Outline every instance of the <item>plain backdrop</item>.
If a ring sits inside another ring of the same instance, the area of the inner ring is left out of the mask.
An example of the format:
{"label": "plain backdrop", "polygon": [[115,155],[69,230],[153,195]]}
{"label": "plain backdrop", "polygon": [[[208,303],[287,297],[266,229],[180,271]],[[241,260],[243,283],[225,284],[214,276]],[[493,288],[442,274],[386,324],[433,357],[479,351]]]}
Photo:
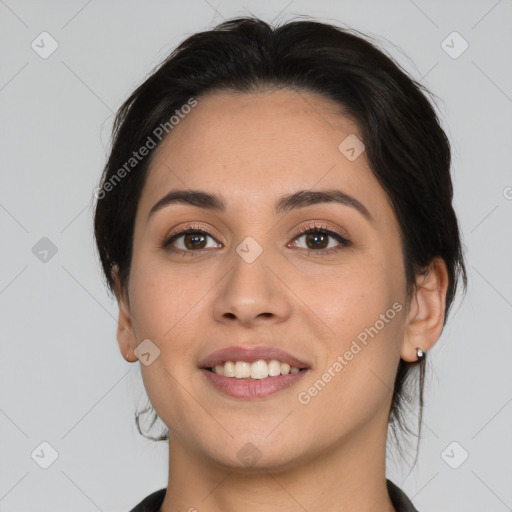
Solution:
{"label": "plain backdrop", "polygon": [[[423,432],[418,463],[411,472],[406,464],[389,462],[387,476],[404,489],[421,512],[504,512],[512,509],[512,340],[512,238],[511,233],[512,189],[511,159],[512,125],[512,1],[342,0],[298,0],[248,1],[206,0],[174,1],[56,1],[0,0],[1,69],[0,216],[1,236],[0,303],[0,511],[6,512],[128,511],[146,495],[167,485],[167,443],[153,443],[138,435],[133,413],[147,404],[138,364],[129,364],[121,357],[115,337],[117,307],[104,288],[92,235],[92,200],[107,153],[113,115],[127,96],[176,44],[192,33],[209,28],[230,17],[252,13],[268,21],[285,21],[299,14],[354,28],[378,39],[380,46],[437,95],[439,114],[452,143],[455,205],[461,224],[469,274],[467,298],[454,304],[452,316],[439,342],[429,354]],[[160,433],[158,423],[150,433]]]}

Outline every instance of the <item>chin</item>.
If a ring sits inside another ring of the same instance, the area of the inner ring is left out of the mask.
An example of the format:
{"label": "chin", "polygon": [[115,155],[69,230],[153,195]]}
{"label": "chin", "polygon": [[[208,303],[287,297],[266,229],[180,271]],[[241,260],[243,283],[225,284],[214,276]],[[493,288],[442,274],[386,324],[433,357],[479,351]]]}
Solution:
{"label": "chin", "polygon": [[252,440],[233,440],[229,443],[225,443],[223,448],[227,448],[220,453],[218,443],[215,447],[217,451],[209,454],[209,458],[216,464],[228,471],[233,471],[243,473],[251,473],[271,471],[283,471],[291,468],[296,467],[298,458],[297,445],[304,441],[290,442],[290,446],[279,446],[278,443],[270,441],[263,434],[261,438],[253,437]]}

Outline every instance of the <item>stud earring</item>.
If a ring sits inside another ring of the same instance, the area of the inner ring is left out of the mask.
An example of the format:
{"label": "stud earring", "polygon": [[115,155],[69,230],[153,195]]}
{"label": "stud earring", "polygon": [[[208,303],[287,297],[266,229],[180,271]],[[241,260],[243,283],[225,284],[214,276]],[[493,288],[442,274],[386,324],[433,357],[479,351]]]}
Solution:
{"label": "stud earring", "polygon": [[416,349],[417,353],[417,361],[420,362],[425,358],[425,353],[421,348],[417,347]]}

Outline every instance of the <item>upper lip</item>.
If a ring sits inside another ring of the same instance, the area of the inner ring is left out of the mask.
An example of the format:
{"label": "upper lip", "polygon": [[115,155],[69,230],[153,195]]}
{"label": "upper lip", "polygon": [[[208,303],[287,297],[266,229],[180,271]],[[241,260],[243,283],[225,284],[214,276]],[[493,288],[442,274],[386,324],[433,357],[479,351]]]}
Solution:
{"label": "upper lip", "polygon": [[228,361],[244,361],[250,363],[260,360],[277,360],[290,365],[290,367],[303,368],[309,368],[308,364],[285,351],[276,347],[264,346],[245,347],[241,346],[234,346],[218,350],[212,353],[202,360],[198,365],[202,368],[211,368],[218,364],[223,364]]}

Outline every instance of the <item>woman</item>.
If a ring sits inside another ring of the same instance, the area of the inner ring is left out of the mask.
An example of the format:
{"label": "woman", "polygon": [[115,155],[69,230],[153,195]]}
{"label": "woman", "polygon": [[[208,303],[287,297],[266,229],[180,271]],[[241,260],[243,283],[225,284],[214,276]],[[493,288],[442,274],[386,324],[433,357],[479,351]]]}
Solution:
{"label": "woman", "polygon": [[422,88],[377,48],[355,32],[312,21],[289,22],[275,29],[255,18],[235,19],[185,40],[121,107],[115,122],[112,150],[96,193],[95,236],[107,284],[119,301],[118,344],[127,362],[141,361],[143,382],[154,410],[168,428],[169,450],[169,485],[147,497],[131,511],[318,511],[415,511],[410,499],[384,475],[388,424],[400,426],[404,403],[404,382],[413,370],[420,372],[420,425],[425,357],[440,336],[461,277],[467,283],[458,225],[452,205],[449,143]]}

